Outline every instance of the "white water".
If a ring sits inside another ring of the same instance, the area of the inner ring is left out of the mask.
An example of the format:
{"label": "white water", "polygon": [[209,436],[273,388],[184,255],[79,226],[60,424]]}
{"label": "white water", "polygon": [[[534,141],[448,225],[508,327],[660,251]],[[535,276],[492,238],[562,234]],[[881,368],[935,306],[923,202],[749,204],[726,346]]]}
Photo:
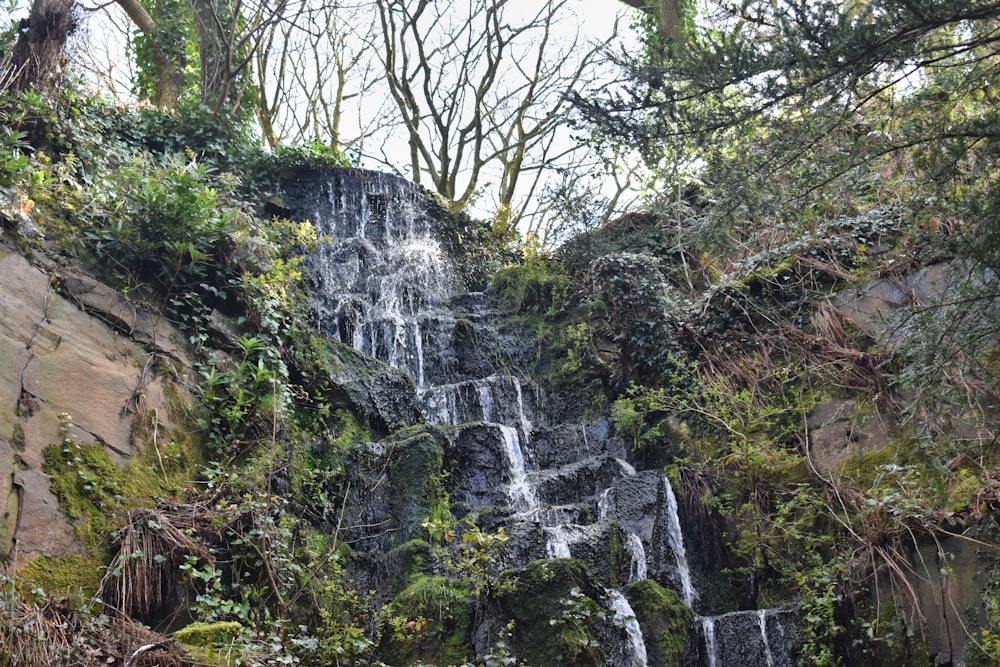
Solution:
{"label": "white water", "polygon": [[634,467],[626,461],[619,458],[615,458],[616,462],[622,470],[625,475],[630,476],[635,476],[637,473]]}
{"label": "white water", "polygon": [[424,367],[424,359],[422,337],[422,333],[420,328],[419,321],[414,321],[415,334],[414,334],[418,373],[417,384],[417,389],[422,390],[426,388],[426,381]]}
{"label": "white water", "polygon": [[604,520],[608,518],[608,513],[610,505],[610,495],[613,490],[613,487],[608,487],[601,492],[597,499],[598,519],[600,520]]}
{"label": "white water", "polygon": [[546,537],[546,547],[547,557],[551,559],[560,558],[571,558],[572,556],[569,546],[566,526],[557,526],[555,527],[545,527],[544,530]]}
{"label": "white water", "polygon": [[714,617],[703,616],[705,617],[699,617],[701,623],[705,641],[706,657],[706,667],[718,667],[718,662],[717,649],[715,637],[715,621]]}
{"label": "white water", "polygon": [[774,658],[769,643],[766,622],[767,609],[760,609],[758,612],[758,622],[760,629],[762,642],[764,650],[766,663],[766,667],[775,667]]}
{"label": "white water", "polygon": [[491,422],[493,418],[493,408],[492,391],[491,387],[488,383],[484,382],[478,386],[478,391],[483,420],[485,422]]}
{"label": "white water", "polygon": [[635,661],[635,667],[645,667],[647,663],[647,651],[641,629],[634,612],[624,595],[619,590],[608,590],[609,596],[608,600],[610,608],[614,613],[613,622],[618,626],[624,628],[631,642]]}
{"label": "white water", "polygon": [[647,566],[646,557],[643,544],[639,536],[628,531],[626,545],[631,555],[630,578],[631,582],[647,579]]}
{"label": "white water", "polygon": [[501,430],[503,443],[510,467],[510,480],[509,492],[512,501],[517,509],[524,511],[537,509],[539,505],[534,489],[528,480],[523,455],[520,447],[518,434],[515,428],[500,424],[495,425]]}
{"label": "white water", "polygon": [[531,423],[527,418],[525,414],[524,407],[522,390],[520,381],[516,378],[512,378],[516,393],[516,400],[519,420],[525,443],[529,443],[533,427]]}
{"label": "white water", "polygon": [[683,540],[683,536],[679,519],[677,501],[669,479],[664,475],[663,480],[665,493],[668,524],[668,542],[675,555],[675,559],[681,586],[682,599],[687,606],[691,607],[697,596],[692,581]]}

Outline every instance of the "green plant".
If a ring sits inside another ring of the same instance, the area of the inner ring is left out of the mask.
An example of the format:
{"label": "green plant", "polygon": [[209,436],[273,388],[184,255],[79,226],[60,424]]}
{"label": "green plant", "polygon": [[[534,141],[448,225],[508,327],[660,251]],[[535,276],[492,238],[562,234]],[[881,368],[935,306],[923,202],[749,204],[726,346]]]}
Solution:
{"label": "green plant", "polygon": [[593,633],[595,625],[607,619],[608,613],[597,601],[582,592],[579,587],[573,587],[567,596],[559,599],[561,610],[557,617],[549,619],[549,624],[559,630],[559,639],[562,651],[560,659],[573,663],[581,662],[586,663],[593,660],[599,660],[601,643]]}

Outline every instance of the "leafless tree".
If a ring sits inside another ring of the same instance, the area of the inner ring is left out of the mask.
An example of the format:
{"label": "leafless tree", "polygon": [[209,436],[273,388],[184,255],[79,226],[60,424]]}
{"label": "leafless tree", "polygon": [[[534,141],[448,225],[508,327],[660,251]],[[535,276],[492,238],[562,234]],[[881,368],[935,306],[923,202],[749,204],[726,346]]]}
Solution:
{"label": "leafless tree", "polygon": [[257,55],[256,75],[260,98],[258,113],[263,136],[273,148],[284,142],[313,142],[348,150],[360,141],[365,132],[345,129],[345,114],[364,108],[367,119],[359,120],[359,129],[377,122],[379,113],[369,105],[360,104],[366,92],[377,85],[375,79],[381,70],[375,57],[374,15],[370,4],[347,0],[332,0],[307,11],[299,12],[290,20],[271,26]]}
{"label": "leafless tree", "polygon": [[386,81],[407,141],[410,176],[460,206],[468,206],[486,189],[488,177],[497,179],[492,188],[498,220],[515,225],[526,213],[538,190],[543,170],[561,161],[566,162],[576,146],[557,140],[558,132],[567,125],[570,93],[587,87],[595,76],[605,43],[585,43],[578,31],[566,37],[559,22],[570,10],[569,0],[550,0],[539,3],[525,16],[517,17],[514,4],[505,0],[470,0],[461,7],[429,0],[376,0],[383,42],[382,50]]}

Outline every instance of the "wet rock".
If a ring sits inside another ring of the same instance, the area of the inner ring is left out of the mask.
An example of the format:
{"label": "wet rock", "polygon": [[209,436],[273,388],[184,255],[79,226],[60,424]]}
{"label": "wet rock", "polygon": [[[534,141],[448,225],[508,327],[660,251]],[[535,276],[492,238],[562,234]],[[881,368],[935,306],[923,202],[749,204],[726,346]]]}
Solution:
{"label": "wet rock", "polygon": [[799,652],[803,643],[796,612],[783,609],[768,609],[733,612],[713,617],[698,617],[693,621],[689,643],[691,649],[684,659],[684,667],[796,667],[799,663]]}
{"label": "wet rock", "polygon": [[387,434],[393,430],[418,423],[421,419],[413,383],[406,374],[350,347],[325,338],[314,337],[307,343],[302,343],[303,349],[309,350],[309,357],[296,360],[294,371],[305,386],[322,393],[333,406],[350,410],[362,416],[368,426],[383,434]]}
{"label": "wet rock", "polygon": [[510,506],[512,502],[505,486],[510,483],[510,473],[502,443],[502,436],[497,425],[475,423],[463,426],[450,436],[446,452],[446,467],[449,472],[448,487],[452,502],[468,511],[472,508],[481,506],[492,507]]}

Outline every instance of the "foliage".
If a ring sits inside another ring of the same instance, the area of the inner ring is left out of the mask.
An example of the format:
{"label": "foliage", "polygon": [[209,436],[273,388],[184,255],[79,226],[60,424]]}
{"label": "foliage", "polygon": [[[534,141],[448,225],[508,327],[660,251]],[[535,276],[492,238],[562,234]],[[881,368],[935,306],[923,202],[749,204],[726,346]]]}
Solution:
{"label": "foliage", "polygon": [[204,429],[211,444],[222,454],[234,456],[243,452],[246,446],[275,431],[286,399],[284,395],[285,388],[276,369],[278,362],[273,356],[273,352],[262,339],[254,337],[239,337],[236,342],[242,356],[236,363],[221,370],[215,364],[202,369],[199,389],[207,414],[200,419],[200,426]]}
{"label": "foliage", "polygon": [[18,594],[18,580],[5,576],[0,581],[3,601],[0,610],[0,665],[7,667],[29,664],[42,665],[107,663],[123,655],[142,655],[164,667],[184,667],[193,664],[188,657],[171,645],[166,638],[125,617],[106,614],[93,606],[70,605],[65,599],[45,595],[39,588],[28,594]]}

